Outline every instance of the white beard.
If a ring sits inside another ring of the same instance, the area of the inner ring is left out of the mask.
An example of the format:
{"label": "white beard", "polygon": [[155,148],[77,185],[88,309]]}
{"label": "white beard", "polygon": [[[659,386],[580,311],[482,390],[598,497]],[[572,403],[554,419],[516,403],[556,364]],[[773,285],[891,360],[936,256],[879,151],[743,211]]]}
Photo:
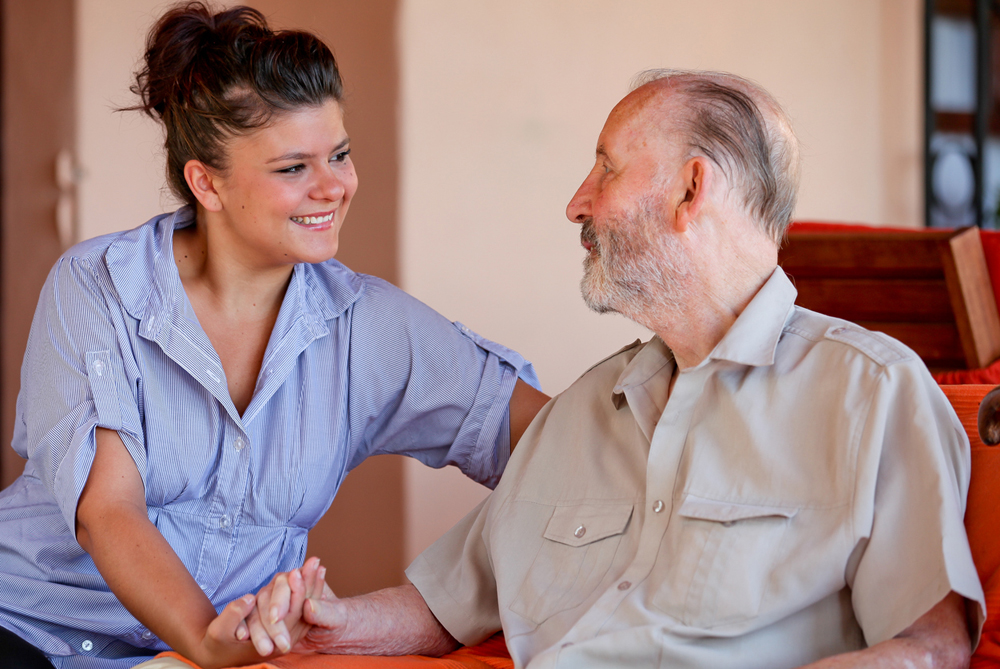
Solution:
{"label": "white beard", "polygon": [[598,313],[617,312],[633,320],[644,322],[651,311],[660,312],[665,308],[676,309],[683,284],[690,274],[690,263],[676,239],[668,233],[656,233],[658,199],[648,196],[641,200],[636,208],[622,216],[601,221],[601,233],[595,232],[593,218],[585,221],[580,237],[594,246],[584,261],[584,273],[581,283],[581,293],[587,306]]}

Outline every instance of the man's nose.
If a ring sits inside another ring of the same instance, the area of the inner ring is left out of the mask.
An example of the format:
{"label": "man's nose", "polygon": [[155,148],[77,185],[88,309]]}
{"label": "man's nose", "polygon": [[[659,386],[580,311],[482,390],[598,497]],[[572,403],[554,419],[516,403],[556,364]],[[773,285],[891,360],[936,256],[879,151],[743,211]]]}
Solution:
{"label": "man's nose", "polygon": [[594,175],[589,175],[578,189],[567,206],[566,213],[567,218],[572,222],[581,224],[586,220],[592,216],[591,204],[593,187],[592,181]]}

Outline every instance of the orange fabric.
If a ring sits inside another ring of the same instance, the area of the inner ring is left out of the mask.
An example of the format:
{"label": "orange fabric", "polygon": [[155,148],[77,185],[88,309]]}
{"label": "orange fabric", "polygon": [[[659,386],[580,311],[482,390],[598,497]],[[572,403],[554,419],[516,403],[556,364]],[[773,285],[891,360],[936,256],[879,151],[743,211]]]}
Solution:
{"label": "orange fabric", "polygon": [[[459,669],[513,669],[513,662],[510,658],[502,632],[475,646],[461,648],[440,658],[410,655],[401,657],[396,657],[333,655],[287,655],[268,662],[250,666],[243,669]],[[171,657],[182,661],[194,669],[199,669],[196,665],[173,652],[159,654],[159,657]]]}
{"label": "orange fabric", "polygon": [[996,531],[1000,523],[1000,446],[986,446],[979,438],[977,421],[979,402],[995,386],[991,385],[943,385],[942,389],[954,407],[970,439],[972,456],[971,478],[965,522],[974,560],[985,592],[988,617],[983,627],[982,638],[971,665],[972,669],[985,669],[989,667],[1000,667],[1000,532]]}

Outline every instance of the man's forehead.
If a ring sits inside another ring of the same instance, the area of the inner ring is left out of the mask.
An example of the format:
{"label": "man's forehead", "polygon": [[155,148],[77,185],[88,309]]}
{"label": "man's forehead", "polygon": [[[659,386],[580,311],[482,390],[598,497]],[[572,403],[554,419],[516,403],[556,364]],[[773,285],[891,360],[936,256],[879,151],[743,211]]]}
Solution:
{"label": "man's forehead", "polygon": [[669,142],[675,135],[675,119],[678,113],[676,96],[663,88],[648,84],[633,91],[617,104],[610,114],[600,135],[596,152],[598,156],[605,156],[614,151],[641,147],[651,143]]}

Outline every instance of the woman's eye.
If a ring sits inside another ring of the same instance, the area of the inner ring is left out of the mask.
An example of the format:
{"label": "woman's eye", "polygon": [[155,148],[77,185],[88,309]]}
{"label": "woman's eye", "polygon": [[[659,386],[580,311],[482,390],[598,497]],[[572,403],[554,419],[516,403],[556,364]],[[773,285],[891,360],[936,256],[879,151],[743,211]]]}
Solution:
{"label": "woman's eye", "polygon": [[352,151],[348,148],[347,150],[340,152],[336,154],[331,158],[331,162],[343,163],[347,158]]}
{"label": "woman's eye", "polygon": [[304,169],[304,165],[298,164],[283,168],[278,170],[279,173],[288,174],[296,174]]}

